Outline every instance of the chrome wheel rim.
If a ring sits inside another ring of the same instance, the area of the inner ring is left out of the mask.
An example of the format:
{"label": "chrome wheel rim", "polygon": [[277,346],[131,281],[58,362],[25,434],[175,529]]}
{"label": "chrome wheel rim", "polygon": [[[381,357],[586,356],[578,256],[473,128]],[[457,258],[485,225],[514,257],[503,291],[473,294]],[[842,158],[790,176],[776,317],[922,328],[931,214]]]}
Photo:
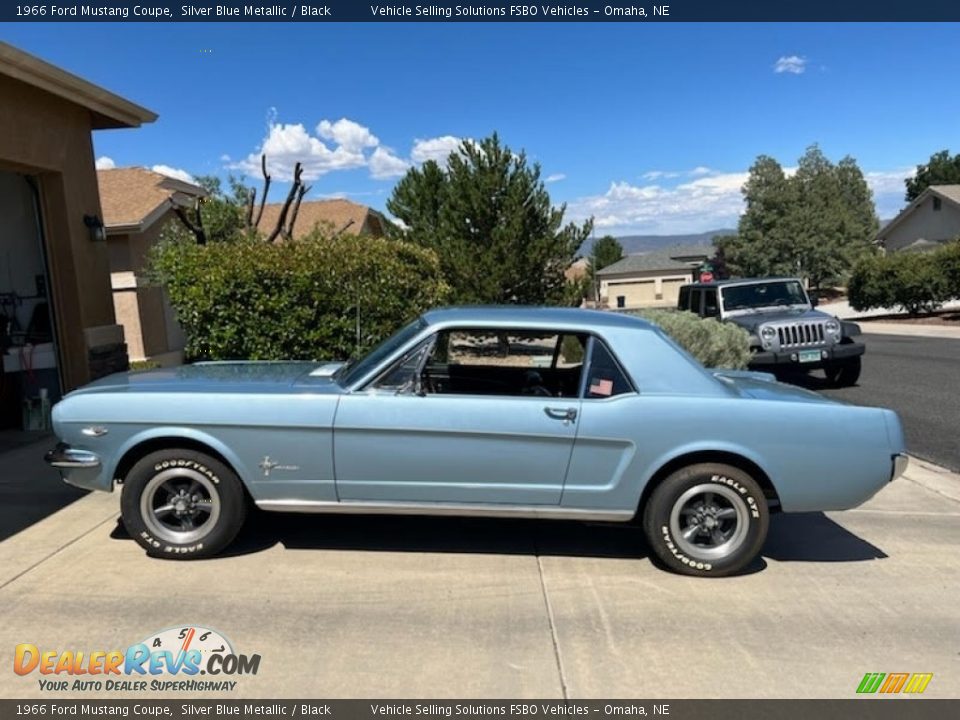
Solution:
{"label": "chrome wheel rim", "polygon": [[196,541],[207,535],[216,524],[221,510],[219,495],[213,482],[199,471],[187,468],[169,468],[155,475],[147,484],[141,496],[140,506],[141,516],[149,531],[161,540],[177,544],[188,544]]}
{"label": "chrome wheel rim", "polygon": [[681,495],[674,504],[670,516],[670,529],[675,543],[682,552],[693,558],[705,560],[717,560],[731,555],[744,543],[749,527],[749,511],[745,502],[735,490],[726,486],[713,483],[703,483],[690,488]]}

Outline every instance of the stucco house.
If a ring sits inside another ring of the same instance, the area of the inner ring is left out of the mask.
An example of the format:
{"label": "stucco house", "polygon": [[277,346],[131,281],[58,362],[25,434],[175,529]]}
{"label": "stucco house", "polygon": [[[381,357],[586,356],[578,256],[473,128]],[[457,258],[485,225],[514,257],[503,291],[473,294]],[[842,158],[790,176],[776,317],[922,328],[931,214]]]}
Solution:
{"label": "stucco house", "polygon": [[[365,235],[380,237],[385,235],[388,222],[382,214],[366,206],[343,199],[303,201],[299,208],[292,234],[295,240],[304,236],[318,227],[325,228],[336,234]],[[261,232],[268,233],[274,228],[282,208],[282,203],[270,203],[266,205],[258,228]]]}
{"label": "stucco house", "polygon": [[51,402],[66,391],[128,365],[122,327],[116,322],[112,300],[108,249],[105,243],[91,132],[105,129],[134,128],[157,119],[154,113],[62,69],[0,41],[0,219],[0,385],[0,427],[22,427],[33,401]]}
{"label": "stucco house", "polygon": [[599,284],[600,305],[612,308],[676,307],[681,286],[692,281],[696,270],[704,261],[714,256],[716,250],[710,245],[677,246],[645,253],[628,255],[595,273]]}
{"label": "stucco house", "polygon": [[130,359],[134,361],[149,361],[165,366],[182,363],[185,338],[162,288],[148,284],[143,274],[148,250],[157,241],[163,227],[169,222],[177,222],[174,207],[193,208],[197,199],[207,194],[201,187],[139,167],[97,170],[97,176],[108,250],[114,309],[118,324],[123,326]]}
{"label": "stucco house", "polygon": [[878,233],[874,242],[889,252],[914,251],[923,251],[936,248],[943,243],[960,238],[960,185],[934,185],[927,188]]}

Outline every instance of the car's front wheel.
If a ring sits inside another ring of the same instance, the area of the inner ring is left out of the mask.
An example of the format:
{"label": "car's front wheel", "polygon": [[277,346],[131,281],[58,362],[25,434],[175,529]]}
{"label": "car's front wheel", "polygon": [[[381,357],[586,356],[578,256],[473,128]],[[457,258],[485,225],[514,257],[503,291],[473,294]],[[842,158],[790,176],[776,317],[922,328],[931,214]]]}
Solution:
{"label": "car's front wheel", "polygon": [[124,479],[121,501],[122,520],[129,534],[154,557],[192,559],[208,557],[217,553],[233,541],[245,520],[247,503],[241,482],[232,470],[216,459],[194,450],[169,449],[150,453],[135,464]]}
{"label": "car's front wheel", "polygon": [[769,512],[763,491],[754,479],[738,468],[722,464],[704,463],[682,468],[669,476],[654,489],[644,508],[643,523],[648,542],[659,560],[670,569],[684,574],[700,576],[722,576],[737,573],[753,562],[758,555],[766,538],[769,521]]}

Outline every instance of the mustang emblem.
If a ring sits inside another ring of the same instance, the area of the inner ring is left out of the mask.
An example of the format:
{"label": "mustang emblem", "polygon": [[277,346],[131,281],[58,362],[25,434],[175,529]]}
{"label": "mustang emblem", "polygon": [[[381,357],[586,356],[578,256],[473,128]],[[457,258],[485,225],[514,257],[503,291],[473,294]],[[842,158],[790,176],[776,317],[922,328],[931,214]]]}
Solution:
{"label": "mustang emblem", "polygon": [[265,477],[269,477],[272,470],[294,471],[299,470],[299,466],[291,465],[285,465],[272,461],[269,456],[265,456],[263,460],[258,465],[263,471]]}

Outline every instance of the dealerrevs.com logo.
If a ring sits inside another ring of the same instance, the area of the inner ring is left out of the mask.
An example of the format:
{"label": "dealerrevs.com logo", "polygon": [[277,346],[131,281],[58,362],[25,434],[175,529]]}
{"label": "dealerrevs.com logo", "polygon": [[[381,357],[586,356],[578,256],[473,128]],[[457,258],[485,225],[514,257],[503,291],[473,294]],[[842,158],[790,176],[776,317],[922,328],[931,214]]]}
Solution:
{"label": "dealerrevs.com logo", "polygon": [[261,658],[259,654],[246,655],[237,653],[228,639],[216,630],[200,626],[188,625],[163,630],[129,646],[124,650],[63,650],[42,648],[30,643],[17,644],[14,655],[14,673],[23,676],[37,676],[38,687],[44,691],[97,691],[138,692],[149,691],[233,691],[239,682],[234,677],[257,674]]}

